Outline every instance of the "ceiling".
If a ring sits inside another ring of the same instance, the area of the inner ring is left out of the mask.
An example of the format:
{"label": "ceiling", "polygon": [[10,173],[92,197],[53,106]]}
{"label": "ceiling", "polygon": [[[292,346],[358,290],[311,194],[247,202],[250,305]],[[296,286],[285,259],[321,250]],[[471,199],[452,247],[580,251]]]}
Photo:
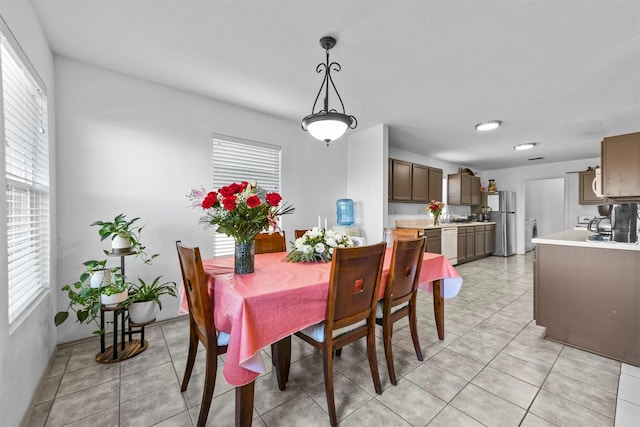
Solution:
{"label": "ceiling", "polygon": [[[309,114],[322,79],[314,68],[326,58],[318,40],[328,34],[338,39],[330,60],[339,62],[343,70],[332,75],[348,113],[357,117],[359,130],[382,123],[389,124],[389,145],[478,170],[487,170],[536,164],[599,157],[601,137],[640,131],[640,1],[460,0],[456,1],[270,0],[254,1],[184,0],[31,0],[54,54],[290,120],[293,127],[299,127],[301,118]],[[503,127],[483,134],[474,130],[475,123],[495,119],[503,121]],[[540,143],[533,150],[515,151],[512,146],[527,142]],[[304,142],[323,144],[300,130]],[[331,107],[337,108],[335,95],[330,95]]]}

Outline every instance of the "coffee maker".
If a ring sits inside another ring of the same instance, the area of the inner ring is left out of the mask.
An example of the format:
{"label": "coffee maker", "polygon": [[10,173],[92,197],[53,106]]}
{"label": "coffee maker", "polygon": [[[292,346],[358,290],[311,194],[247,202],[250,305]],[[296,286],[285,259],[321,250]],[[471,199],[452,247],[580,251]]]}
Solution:
{"label": "coffee maker", "polygon": [[598,234],[591,236],[589,240],[608,241],[612,240],[612,224],[610,216],[612,205],[600,205],[598,208],[598,212],[600,216],[592,218],[587,225],[587,229]]}
{"label": "coffee maker", "polygon": [[616,242],[629,243],[637,243],[638,203],[625,203],[623,204],[615,204],[611,206],[610,214],[611,230],[611,240]]}

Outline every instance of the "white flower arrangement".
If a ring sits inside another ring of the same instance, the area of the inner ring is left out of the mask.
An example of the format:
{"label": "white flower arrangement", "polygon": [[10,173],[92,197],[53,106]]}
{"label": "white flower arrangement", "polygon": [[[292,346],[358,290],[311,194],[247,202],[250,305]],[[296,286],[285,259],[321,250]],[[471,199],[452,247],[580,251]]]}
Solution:
{"label": "white flower arrangement", "polygon": [[287,256],[287,260],[293,262],[326,262],[331,260],[334,248],[339,247],[351,247],[355,246],[354,242],[346,235],[336,232],[330,229],[326,230],[318,227],[314,227],[307,231],[304,235],[293,242],[293,249]]}

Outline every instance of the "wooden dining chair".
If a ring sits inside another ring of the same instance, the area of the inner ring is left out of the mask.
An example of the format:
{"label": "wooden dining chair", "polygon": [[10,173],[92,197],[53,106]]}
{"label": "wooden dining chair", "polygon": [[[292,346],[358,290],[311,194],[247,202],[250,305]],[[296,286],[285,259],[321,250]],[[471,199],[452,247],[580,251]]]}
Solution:
{"label": "wooden dining chair", "polygon": [[217,355],[226,353],[229,340],[229,334],[217,330],[214,321],[214,296],[209,294],[208,283],[203,267],[199,247],[191,248],[183,245],[178,240],[176,244],[189,311],[189,317],[190,331],[188,357],[184,375],[181,386],[181,392],[186,391],[196,359],[198,343],[202,342],[206,350],[206,360],[204,388],[197,425],[199,427],[205,427],[214,391],[217,369]]}
{"label": "wooden dining chair", "polygon": [[[286,389],[286,380],[289,374],[291,337],[286,337],[280,341],[271,345],[272,365],[276,367],[278,384],[280,390]],[[280,233],[275,232],[271,234],[263,233],[257,235],[255,241],[255,254],[282,252],[286,252],[286,245],[285,232],[283,231]],[[280,363],[276,363],[278,360]]]}
{"label": "wooden dining chair", "polygon": [[334,395],[332,362],[333,358],[333,351],[364,337],[367,339],[367,350],[369,363],[376,393],[381,394],[382,390],[377,365],[375,343],[375,311],[378,297],[386,245],[385,241],[374,245],[348,248],[335,248],[333,253],[329,284],[325,321],[296,332],[297,336],[323,352],[325,389],[331,425],[335,427],[338,423]]}
{"label": "wooden dining chair", "polygon": [[419,237],[419,233],[422,231],[421,229],[407,228],[394,229],[390,228],[385,228],[384,232],[385,240],[388,246],[392,246],[395,240],[402,239],[416,239]]}
{"label": "wooden dining chair", "polygon": [[303,236],[308,230],[306,229],[297,229],[295,230],[294,231],[295,239],[297,239]]}
{"label": "wooden dining chair", "polygon": [[411,335],[418,360],[423,360],[417,332],[416,301],[417,291],[426,242],[425,237],[409,240],[396,240],[393,246],[392,257],[383,300],[377,302],[376,323],[383,327],[383,339],[390,381],[393,385],[397,385],[392,352],[392,346],[393,324],[408,315]]}
{"label": "wooden dining chair", "polygon": [[255,254],[269,253],[278,252],[286,252],[286,246],[285,231],[280,232],[266,233],[261,233],[256,236],[255,241]]}

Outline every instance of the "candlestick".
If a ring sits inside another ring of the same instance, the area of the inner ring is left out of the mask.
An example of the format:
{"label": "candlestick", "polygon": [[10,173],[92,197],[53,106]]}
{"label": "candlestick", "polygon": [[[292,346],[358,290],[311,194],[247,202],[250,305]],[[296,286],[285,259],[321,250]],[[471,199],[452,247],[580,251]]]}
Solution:
{"label": "candlestick", "polygon": [[327,218],[326,217],[324,218],[325,232],[327,229]]}
{"label": "candlestick", "polygon": [[318,229],[322,228],[321,227],[321,217],[319,214],[318,219]]}

